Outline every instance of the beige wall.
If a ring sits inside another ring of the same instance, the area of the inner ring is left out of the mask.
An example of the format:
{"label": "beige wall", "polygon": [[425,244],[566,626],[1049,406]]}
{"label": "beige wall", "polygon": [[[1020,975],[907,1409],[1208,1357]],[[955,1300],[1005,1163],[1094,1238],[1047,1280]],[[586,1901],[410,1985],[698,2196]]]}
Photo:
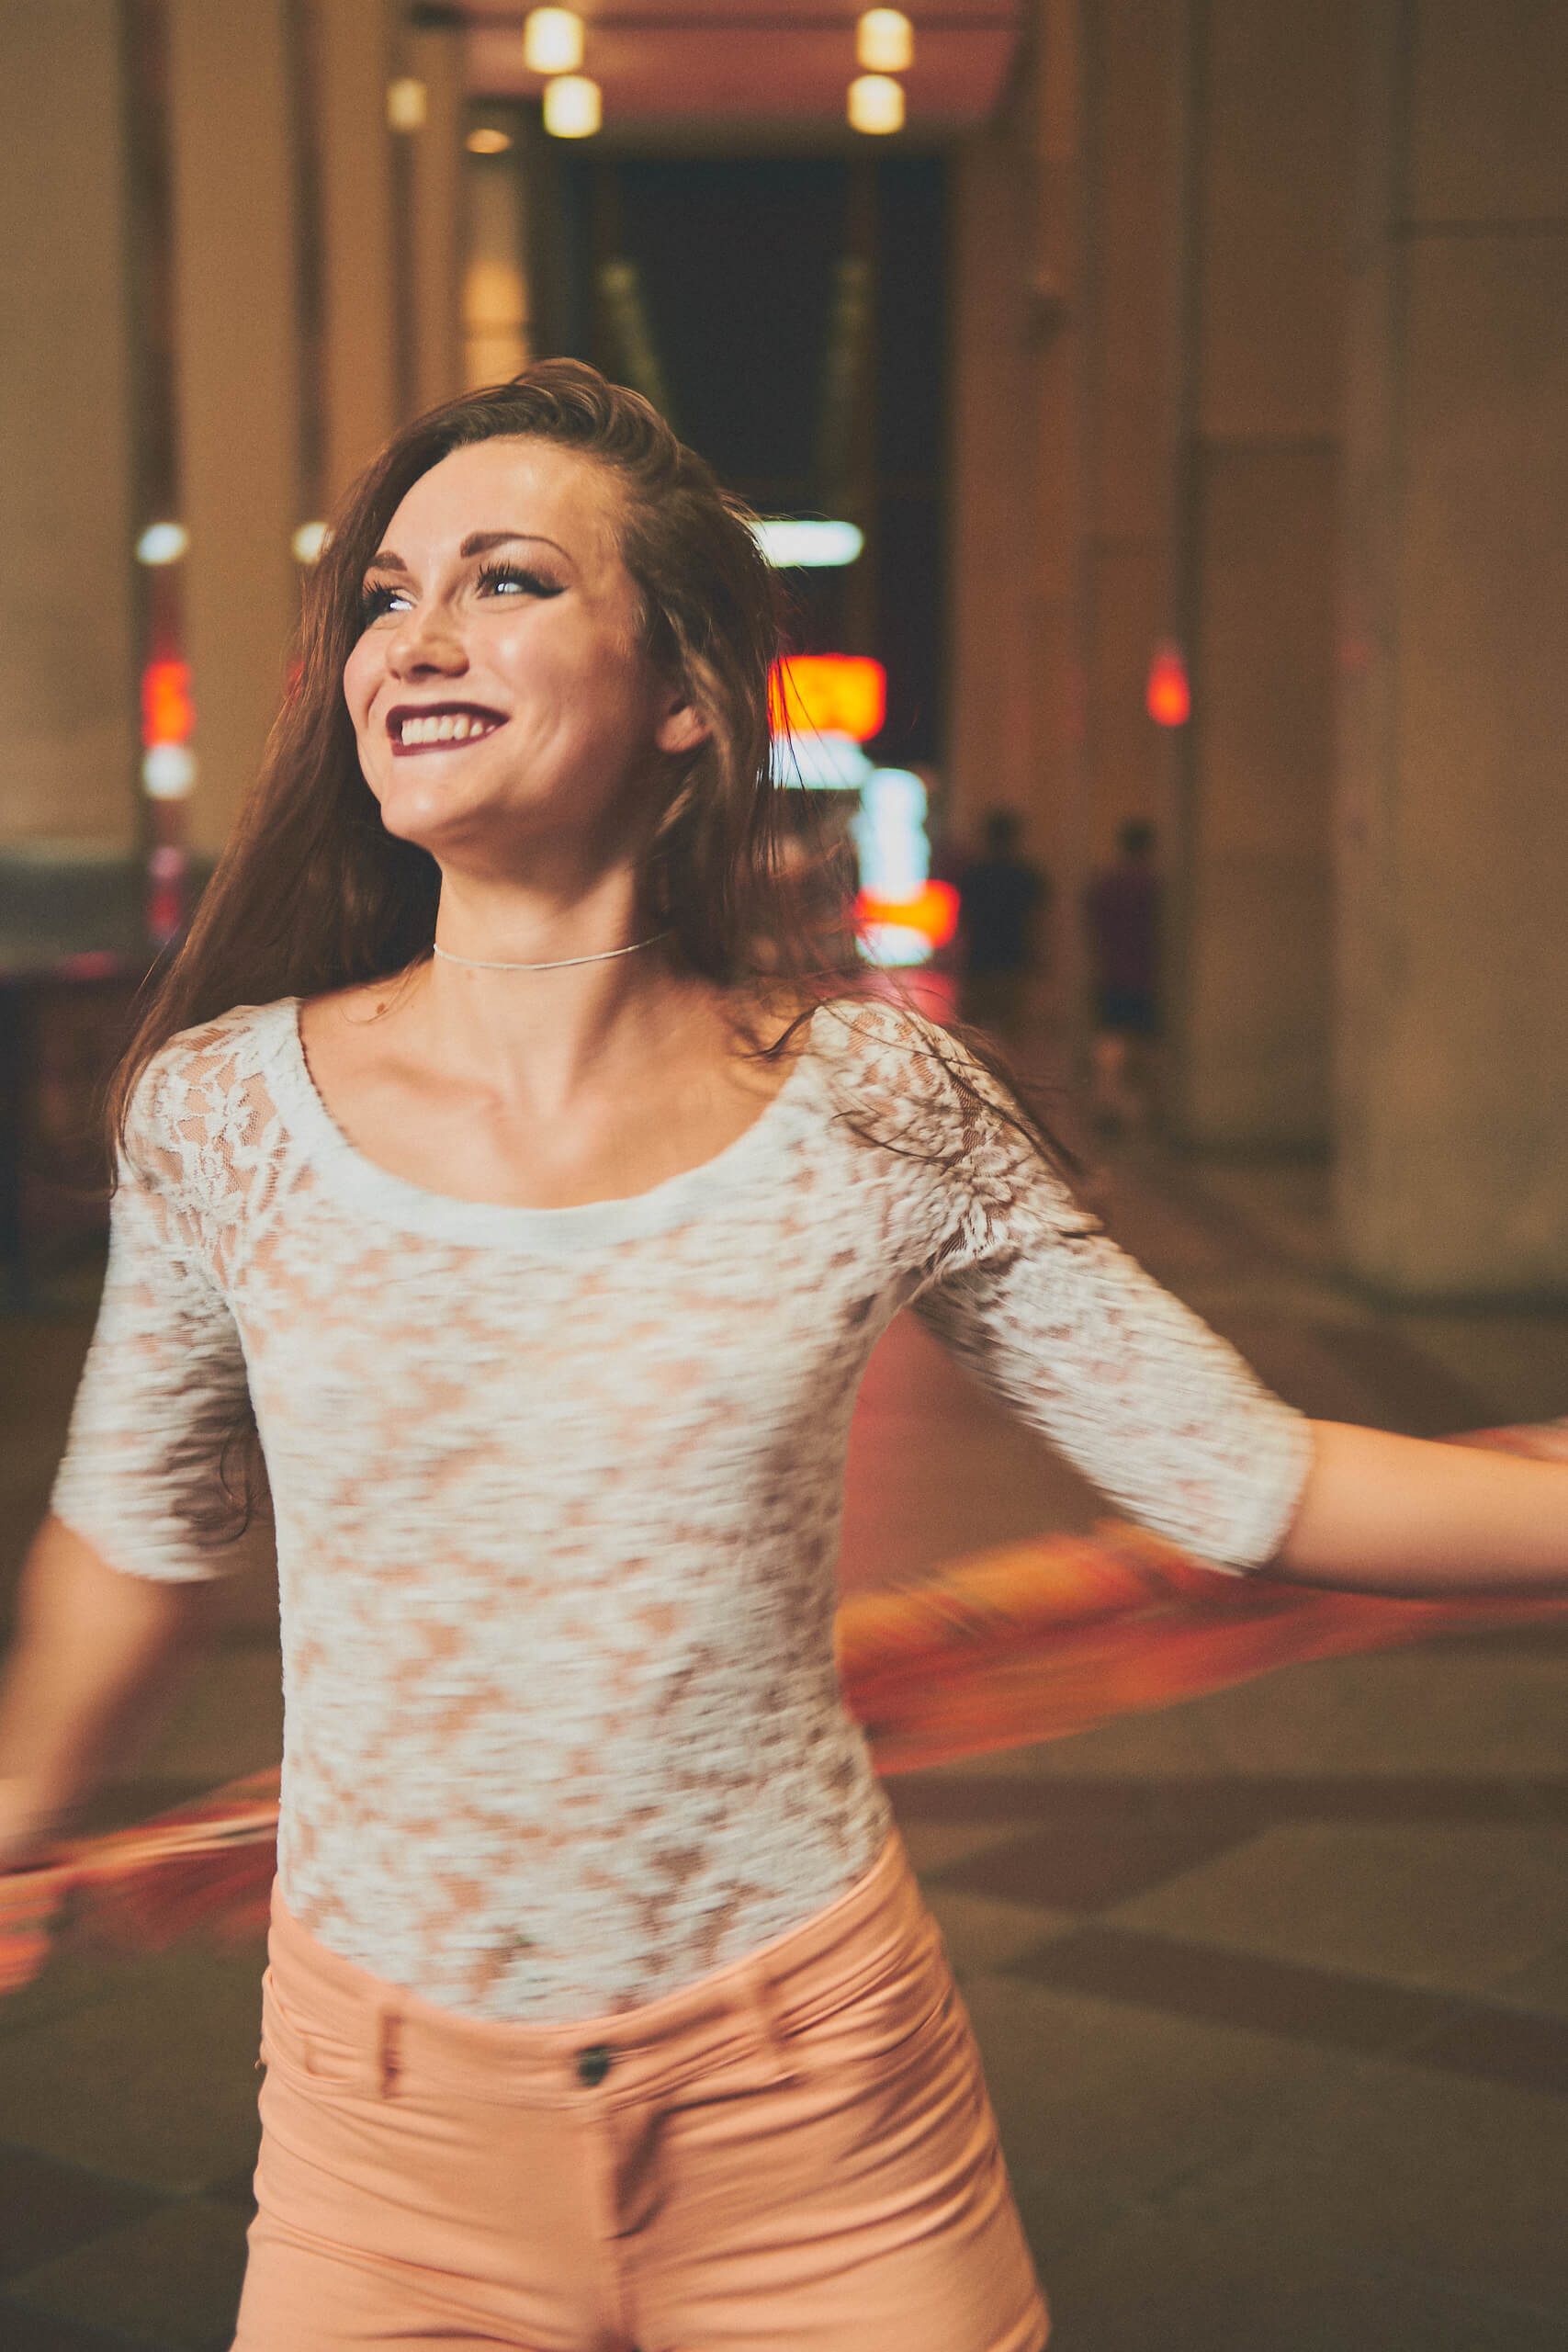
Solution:
{"label": "beige wall", "polygon": [[1327,1139],[1329,1109],[1334,647],[1352,117],[1354,0],[1213,0],[1195,17],[1191,389],[1188,526],[1193,715],[1187,752],[1185,967],[1175,1010],[1177,1117],[1188,1138],[1208,1146],[1313,1146]]}
{"label": "beige wall", "polygon": [[323,503],[329,511],[388,437],[398,420],[396,304],[394,297],[392,178],[386,98],[391,55],[389,0],[311,0],[311,51],[322,285],[321,370]]}
{"label": "beige wall", "polygon": [[1100,0],[1087,11],[1089,50],[1089,229],[1091,255],[1088,414],[1090,510],[1086,554],[1087,708],[1091,860],[1102,863],[1113,854],[1118,826],[1134,816],[1154,820],[1168,858],[1179,843],[1179,745],[1147,718],[1145,699],[1149,661],[1158,640],[1180,634],[1179,452],[1185,368],[1189,0]]}
{"label": "beige wall", "polygon": [[125,255],[128,231],[119,13],[114,0],[50,0],[50,5],[0,9],[0,543],[6,553],[0,600],[0,690],[8,715],[0,784],[0,844],[56,841],[129,852],[136,831],[136,713],[130,373]]}
{"label": "beige wall", "polygon": [[953,662],[950,755],[956,822],[972,830],[987,808],[1009,806],[1025,817],[1027,849],[1049,867],[1063,913],[1055,929],[1058,995],[1070,1024],[1081,1007],[1080,944],[1071,913],[1081,893],[1088,842],[1085,706],[1084,565],[1087,505],[1084,94],[1086,64],[1079,0],[1037,0],[1014,87],[998,119],[966,143],[956,160],[950,531]]}
{"label": "beige wall", "polygon": [[240,802],[256,771],[283,687],[287,650],[298,615],[298,581],[289,542],[299,515],[298,425],[299,367],[293,150],[296,132],[288,61],[288,0],[169,0],[170,143],[173,174],[176,356],[184,515],[192,535],[185,581],[186,643],[192,671],[197,782],[189,805],[192,845],[212,853],[221,847]]}
{"label": "beige wall", "polygon": [[1446,1],[1397,8],[1382,1],[1368,10],[1351,382],[1352,457],[1341,809],[1340,1215],[1349,1261],[1371,1282],[1413,1295],[1568,1287],[1568,15],[1543,0],[1502,0],[1483,13]]}

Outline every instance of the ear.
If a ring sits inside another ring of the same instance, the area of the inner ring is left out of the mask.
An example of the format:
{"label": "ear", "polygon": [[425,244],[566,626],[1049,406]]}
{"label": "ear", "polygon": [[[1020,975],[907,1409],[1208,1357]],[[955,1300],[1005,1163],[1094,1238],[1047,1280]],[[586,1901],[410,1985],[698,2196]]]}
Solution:
{"label": "ear", "polygon": [[656,741],[660,751],[670,756],[684,756],[694,752],[707,739],[711,731],[707,722],[693,706],[683,701],[672,706],[662,718],[656,731]]}

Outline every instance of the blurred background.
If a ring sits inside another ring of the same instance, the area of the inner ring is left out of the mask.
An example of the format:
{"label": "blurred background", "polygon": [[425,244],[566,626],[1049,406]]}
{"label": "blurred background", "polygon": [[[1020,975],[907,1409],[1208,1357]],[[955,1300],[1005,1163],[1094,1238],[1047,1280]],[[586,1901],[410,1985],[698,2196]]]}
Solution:
{"label": "blurred background", "polygon": [[[0,1559],[6,1584],[45,1498],[96,1294],[105,1207],[93,1106],[148,967],[175,945],[258,761],[284,681],[301,586],[337,499],[398,421],[544,355],[576,354],[647,394],[763,517],[791,609],[802,724],[790,785],[854,843],[865,955],[995,1029],[1066,1102],[1111,1227],[1306,1410],[1426,1433],[1568,1412],[1568,10],[1540,0],[908,0],[903,13],[807,0],[582,0],[574,13],[498,0],[15,0],[0,8],[0,676],[12,718],[0,773]],[[1062,2308],[1062,2347],[1567,2347],[1568,1645],[1546,1632],[1325,1667],[899,1791],[905,1826],[976,2009],[1028,2223]],[[62,1967],[0,2015],[0,2344],[12,2352],[226,2343],[248,2182],[256,1956]],[[874,1363],[855,1435],[843,1574],[870,1582],[1092,1516],[1091,1501],[901,1325]],[[181,1714],[111,1803],[130,1815],[276,1758],[276,1662],[264,1576]]]}

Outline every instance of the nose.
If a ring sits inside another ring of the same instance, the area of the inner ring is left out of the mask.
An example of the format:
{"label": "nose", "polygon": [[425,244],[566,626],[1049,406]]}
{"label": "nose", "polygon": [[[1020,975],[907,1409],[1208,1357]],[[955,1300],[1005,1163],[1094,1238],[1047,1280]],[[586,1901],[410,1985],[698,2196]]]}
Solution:
{"label": "nose", "polygon": [[400,680],[433,674],[449,676],[460,673],[467,666],[467,656],[461,635],[448,608],[435,599],[411,606],[403,615],[387,647],[388,668]]}

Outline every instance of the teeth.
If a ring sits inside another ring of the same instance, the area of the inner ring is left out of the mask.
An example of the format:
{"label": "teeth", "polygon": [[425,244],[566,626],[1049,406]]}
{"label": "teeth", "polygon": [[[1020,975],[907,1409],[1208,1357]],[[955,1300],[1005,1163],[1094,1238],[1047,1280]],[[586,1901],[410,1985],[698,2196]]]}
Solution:
{"label": "teeth", "polygon": [[400,742],[406,747],[435,742],[471,741],[489,733],[497,722],[476,715],[448,712],[423,717],[406,717],[401,723]]}

